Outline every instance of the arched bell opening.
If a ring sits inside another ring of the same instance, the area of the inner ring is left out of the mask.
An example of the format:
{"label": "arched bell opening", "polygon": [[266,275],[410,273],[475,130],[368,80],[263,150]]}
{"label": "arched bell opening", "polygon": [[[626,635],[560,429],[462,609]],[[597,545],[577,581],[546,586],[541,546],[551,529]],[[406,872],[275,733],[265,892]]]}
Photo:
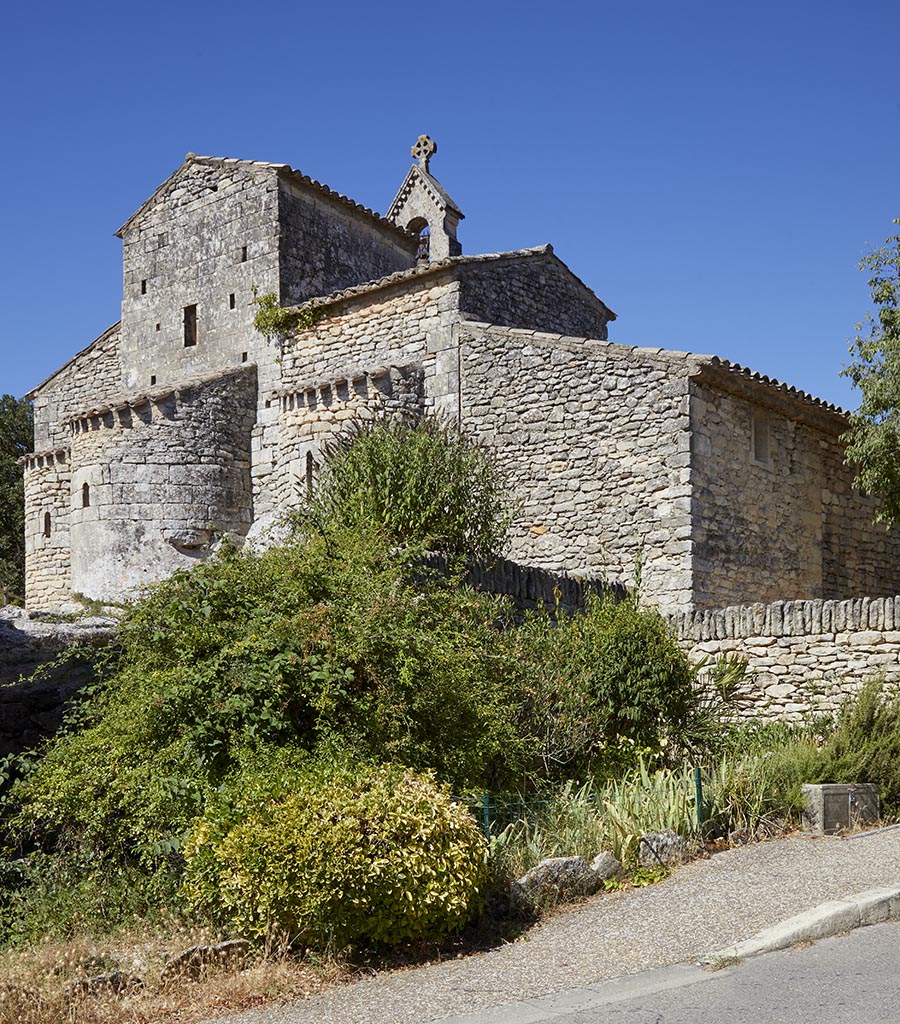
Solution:
{"label": "arched bell opening", "polygon": [[418,235],[419,239],[416,258],[417,263],[428,262],[430,258],[431,229],[427,221],[422,217],[416,217],[409,222],[407,226],[407,230]]}

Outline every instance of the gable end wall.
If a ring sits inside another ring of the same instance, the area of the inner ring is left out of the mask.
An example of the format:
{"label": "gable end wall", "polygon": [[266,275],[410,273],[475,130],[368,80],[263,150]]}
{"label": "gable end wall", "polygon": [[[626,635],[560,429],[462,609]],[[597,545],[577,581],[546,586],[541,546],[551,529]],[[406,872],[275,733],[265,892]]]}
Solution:
{"label": "gable end wall", "polygon": [[527,256],[514,261],[502,259],[459,266],[461,316],[468,320],[579,337],[606,340],[609,314],[587,288],[561,267],[559,261],[548,254],[543,256]]}

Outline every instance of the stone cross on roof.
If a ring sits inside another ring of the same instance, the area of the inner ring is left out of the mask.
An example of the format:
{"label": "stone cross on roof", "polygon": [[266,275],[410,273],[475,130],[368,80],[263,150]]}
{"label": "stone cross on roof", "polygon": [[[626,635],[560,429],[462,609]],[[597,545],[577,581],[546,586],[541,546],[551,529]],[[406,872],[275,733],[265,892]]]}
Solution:
{"label": "stone cross on roof", "polygon": [[430,159],[437,151],[437,143],[427,135],[420,135],[411,149],[411,156],[416,159],[421,169],[427,172]]}

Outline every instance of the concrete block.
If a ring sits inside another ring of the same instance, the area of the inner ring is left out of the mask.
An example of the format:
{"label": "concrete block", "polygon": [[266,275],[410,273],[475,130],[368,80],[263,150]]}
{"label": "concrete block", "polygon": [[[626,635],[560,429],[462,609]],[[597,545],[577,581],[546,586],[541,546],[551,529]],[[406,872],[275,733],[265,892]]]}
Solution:
{"label": "concrete block", "polygon": [[802,786],[804,801],[804,824],[807,831],[817,835],[828,835],[851,830],[858,827],[875,823],[879,820],[880,806],[878,786],[871,783],[856,784],[807,784]]}

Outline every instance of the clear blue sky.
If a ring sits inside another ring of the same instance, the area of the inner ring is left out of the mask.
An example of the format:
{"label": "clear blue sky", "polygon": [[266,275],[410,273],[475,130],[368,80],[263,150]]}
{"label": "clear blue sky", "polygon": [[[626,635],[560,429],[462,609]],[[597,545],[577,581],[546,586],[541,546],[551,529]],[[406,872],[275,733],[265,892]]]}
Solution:
{"label": "clear blue sky", "polygon": [[727,3],[617,2],[341,3],[67,3],[14,4],[4,13],[0,58],[3,116],[0,122],[0,282],[2,309],[0,391],[21,395],[118,318],[121,293],[119,226],[189,152],[284,162],[383,212],[409,166],[409,146],[423,132],[440,143],[431,168],[467,214],[459,233],[465,252],[488,252],[552,242],[559,256],[618,313],[611,340],[720,354],[849,407],[858,404],[840,372],[855,325],[869,304],[865,276],[855,266],[868,245],[883,241],[900,211],[900,5],[897,0]]}

